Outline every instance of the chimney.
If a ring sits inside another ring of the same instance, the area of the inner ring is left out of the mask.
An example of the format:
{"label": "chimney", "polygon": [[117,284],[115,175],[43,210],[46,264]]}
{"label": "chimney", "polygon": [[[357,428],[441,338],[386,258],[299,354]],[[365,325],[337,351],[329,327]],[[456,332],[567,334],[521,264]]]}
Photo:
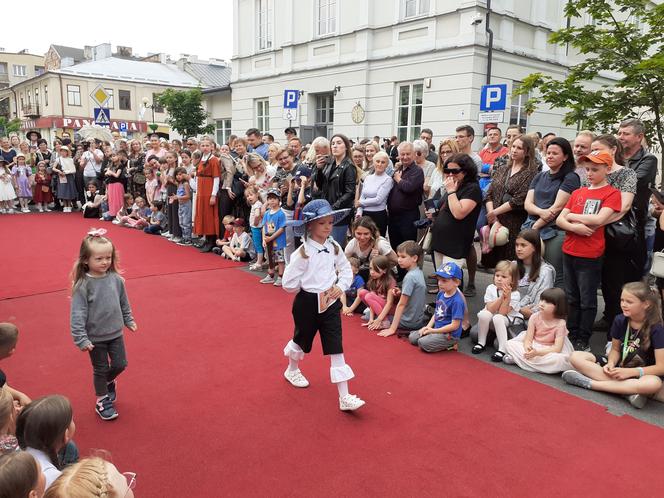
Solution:
{"label": "chimney", "polygon": [[87,60],[93,60],[94,58],[94,47],[85,45],[87,46],[84,46],[84,59]]}
{"label": "chimney", "polygon": [[101,60],[106,59],[112,56],[111,43],[104,43],[93,47],[93,56],[94,60]]}
{"label": "chimney", "polygon": [[188,55],[187,58],[187,62],[192,63],[197,63],[198,61],[198,56],[196,55]]}

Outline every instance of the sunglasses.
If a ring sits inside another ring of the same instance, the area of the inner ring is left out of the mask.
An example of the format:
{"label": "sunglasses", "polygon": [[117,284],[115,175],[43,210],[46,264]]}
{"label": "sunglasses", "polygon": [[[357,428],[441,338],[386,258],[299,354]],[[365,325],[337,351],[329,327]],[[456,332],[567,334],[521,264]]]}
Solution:
{"label": "sunglasses", "polygon": [[446,174],[451,174],[455,175],[463,171],[459,168],[443,168],[443,172]]}

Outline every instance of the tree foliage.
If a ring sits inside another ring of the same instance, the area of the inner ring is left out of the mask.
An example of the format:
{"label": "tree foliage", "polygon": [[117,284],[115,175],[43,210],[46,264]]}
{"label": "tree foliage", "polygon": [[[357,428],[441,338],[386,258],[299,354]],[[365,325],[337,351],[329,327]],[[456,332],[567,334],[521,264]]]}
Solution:
{"label": "tree foliage", "polygon": [[0,136],[6,136],[11,133],[20,131],[21,126],[21,120],[17,118],[10,120],[3,116],[0,119]]}
{"label": "tree foliage", "polygon": [[[552,107],[566,109],[564,120],[567,126],[583,122],[583,128],[605,132],[614,131],[620,121],[628,117],[637,117],[645,122],[649,141],[656,140],[659,144],[660,150],[664,150],[664,133],[662,119],[664,109],[664,4],[656,5],[647,0],[570,0],[565,6],[565,15],[572,20],[568,27],[554,32],[549,39],[551,43],[564,46],[569,45],[584,57],[583,61],[569,68],[567,75],[564,79],[558,79],[539,73],[530,74],[519,88],[518,93],[523,94],[537,90],[526,105],[526,111],[531,112],[542,102]],[[595,79],[609,74],[618,81],[602,84],[590,83]],[[589,15],[593,22],[586,23]]]}
{"label": "tree foliage", "polygon": [[169,117],[167,120],[170,126],[184,137],[190,137],[202,134],[214,132],[214,124],[205,125],[208,115],[202,105],[203,94],[200,88],[194,89],[181,91],[169,89],[160,94],[157,98],[157,102],[167,110]]}

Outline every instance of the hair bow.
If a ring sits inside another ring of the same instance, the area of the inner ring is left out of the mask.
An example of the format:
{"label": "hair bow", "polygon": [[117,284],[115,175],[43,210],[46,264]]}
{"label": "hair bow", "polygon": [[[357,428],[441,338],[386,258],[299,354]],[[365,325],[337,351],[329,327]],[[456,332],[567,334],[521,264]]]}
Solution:
{"label": "hair bow", "polygon": [[100,237],[104,236],[107,232],[107,230],[102,228],[97,229],[93,228],[92,229],[88,231],[87,235],[91,237]]}

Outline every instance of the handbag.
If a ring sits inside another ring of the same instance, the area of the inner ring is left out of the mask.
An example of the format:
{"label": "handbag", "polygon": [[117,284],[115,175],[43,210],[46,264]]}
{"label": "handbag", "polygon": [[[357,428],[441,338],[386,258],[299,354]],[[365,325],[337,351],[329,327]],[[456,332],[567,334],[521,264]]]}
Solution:
{"label": "handbag", "polygon": [[46,186],[47,185],[43,185],[41,186],[41,190],[43,193],[47,193],[50,192],[50,187]]}
{"label": "handbag", "polygon": [[524,318],[518,316],[511,318],[507,317],[509,322],[507,326],[508,338],[512,339],[518,336],[523,331],[527,330],[527,323]]}
{"label": "handbag", "polygon": [[133,183],[142,185],[146,183],[146,178],[144,173],[142,172],[136,172],[135,174],[134,172],[132,179]]}
{"label": "handbag", "polygon": [[620,219],[610,224],[605,227],[606,244],[620,251],[627,251],[631,249],[636,242],[637,236],[637,224],[635,215],[633,209],[631,209]]}
{"label": "handbag", "polygon": [[664,278],[664,252],[653,252],[653,260],[651,269],[650,274],[658,278]]}
{"label": "handbag", "polygon": [[429,252],[431,249],[431,243],[432,239],[431,228],[429,227],[426,232],[424,236],[420,239],[418,243],[421,247],[424,253]]}

